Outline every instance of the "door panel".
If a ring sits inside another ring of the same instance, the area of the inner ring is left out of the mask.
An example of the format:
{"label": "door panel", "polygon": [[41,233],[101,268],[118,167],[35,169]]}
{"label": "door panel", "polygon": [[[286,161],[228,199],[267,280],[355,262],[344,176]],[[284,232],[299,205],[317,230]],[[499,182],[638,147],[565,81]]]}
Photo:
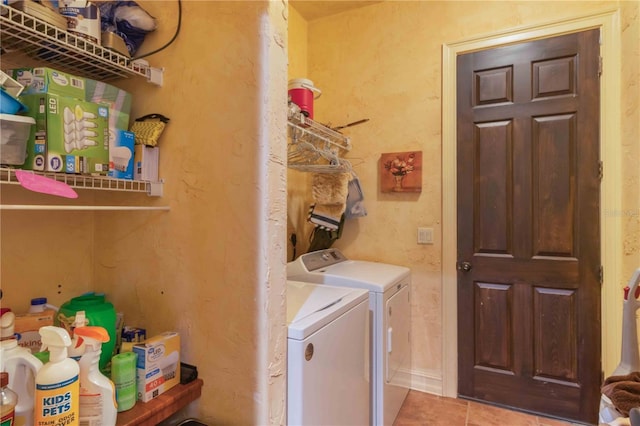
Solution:
{"label": "door panel", "polygon": [[601,369],[600,365],[599,202],[599,31],[592,30],[461,55],[458,59],[457,194],[458,198],[458,302],[459,392],[460,396],[567,419],[593,423],[597,421]]}

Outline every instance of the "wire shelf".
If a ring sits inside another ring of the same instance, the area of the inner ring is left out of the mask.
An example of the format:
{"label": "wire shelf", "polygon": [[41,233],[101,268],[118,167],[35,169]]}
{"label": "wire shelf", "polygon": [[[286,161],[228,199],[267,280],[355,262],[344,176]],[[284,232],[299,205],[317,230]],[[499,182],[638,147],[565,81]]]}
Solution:
{"label": "wire shelf", "polygon": [[325,173],[351,172],[351,163],[340,157],[351,149],[350,138],[338,132],[308,118],[299,112],[294,112],[288,116],[288,125],[290,141],[288,145],[288,167],[302,171]]}
{"label": "wire shelf", "polygon": [[109,81],[114,79],[135,76],[142,76],[154,82],[158,81],[157,70],[145,64],[132,61],[125,56],[63,30],[40,19],[27,14],[8,5],[0,4],[0,44],[3,54],[7,54],[17,51],[25,53],[29,56],[53,65],[60,70],[102,81]]}
{"label": "wire shelf", "polygon": [[[134,180],[119,179],[107,177],[97,176],[78,175],[52,172],[41,172],[35,171],[32,173],[62,182],[74,188],[83,189],[131,192],[144,192],[151,196],[162,196],[162,182],[154,182]],[[15,169],[10,168],[0,167],[0,184],[20,184],[15,174]]]}

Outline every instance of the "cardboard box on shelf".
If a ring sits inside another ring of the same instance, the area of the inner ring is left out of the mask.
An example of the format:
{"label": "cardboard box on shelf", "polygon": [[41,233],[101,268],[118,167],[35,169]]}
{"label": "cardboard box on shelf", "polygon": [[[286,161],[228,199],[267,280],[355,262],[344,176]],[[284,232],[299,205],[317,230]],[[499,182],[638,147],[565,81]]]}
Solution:
{"label": "cardboard box on shelf", "polygon": [[168,331],[152,337],[141,343],[134,345],[133,350],[137,355],[136,375],[138,395],[138,401],[147,402],[167,391],[179,383],[180,383],[180,335],[176,332]]}
{"label": "cardboard box on shelf", "polygon": [[18,345],[27,348],[33,353],[39,352],[42,346],[41,337],[39,331],[40,327],[54,325],[54,319],[56,312],[52,309],[46,309],[42,312],[21,314],[15,316],[14,332],[17,336]]}
{"label": "cardboard box on shelf", "polygon": [[126,130],[117,130],[114,139],[110,137],[109,154],[109,171],[108,176],[121,179],[133,179],[134,169],[134,133]]}
{"label": "cardboard box on shelf", "polygon": [[157,182],[159,178],[159,174],[158,170],[159,166],[159,147],[152,147],[144,145],[135,145],[134,168],[134,180],[141,180],[153,182]]}
{"label": "cardboard box on shelf", "polygon": [[31,132],[27,147],[27,158],[22,168],[33,170],[86,174],[107,175],[109,168],[109,147],[108,106],[63,96],[47,93],[20,96],[20,100],[29,107],[28,115],[35,119],[36,123]]}
{"label": "cardboard box on shelf", "polygon": [[132,98],[131,94],[113,85],[97,80],[77,76],[48,67],[25,67],[10,70],[9,74],[17,81],[25,86],[22,94],[57,94],[96,103],[108,104],[109,110],[109,127],[115,138],[116,129],[129,129],[130,114],[132,103]]}
{"label": "cardboard box on shelf", "polygon": [[9,72],[15,80],[25,86],[22,95],[39,94],[54,94],[85,100],[86,90],[86,79],[81,77],[46,67],[27,67],[10,70]]}
{"label": "cardboard box on shelf", "polygon": [[119,129],[129,129],[130,115],[132,100],[132,96],[127,92],[112,85],[99,81],[91,79],[86,79],[86,89],[85,100],[90,102],[106,104],[109,106],[109,125],[111,136],[114,139]]}
{"label": "cardboard box on shelf", "polygon": [[67,30],[96,44],[101,44],[101,28],[100,9],[95,3],[85,0],[66,0],[60,2],[58,10],[61,15],[67,18]]}

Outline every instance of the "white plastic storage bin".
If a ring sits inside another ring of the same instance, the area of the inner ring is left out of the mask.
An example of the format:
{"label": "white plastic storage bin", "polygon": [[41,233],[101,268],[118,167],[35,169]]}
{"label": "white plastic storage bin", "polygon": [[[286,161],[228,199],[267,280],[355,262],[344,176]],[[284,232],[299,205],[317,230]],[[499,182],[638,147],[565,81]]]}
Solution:
{"label": "white plastic storage bin", "polygon": [[0,134],[1,138],[0,153],[0,164],[13,165],[21,165],[25,162],[27,151],[27,144],[30,134],[31,126],[35,125],[35,118],[8,114],[0,114]]}

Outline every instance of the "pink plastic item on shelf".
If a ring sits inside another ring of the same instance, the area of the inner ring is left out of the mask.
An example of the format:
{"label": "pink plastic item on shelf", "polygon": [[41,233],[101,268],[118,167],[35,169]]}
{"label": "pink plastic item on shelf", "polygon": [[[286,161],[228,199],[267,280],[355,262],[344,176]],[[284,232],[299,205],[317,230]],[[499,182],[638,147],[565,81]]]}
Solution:
{"label": "pink plastic item on shelf", "polygon": [[28,171],[20,170],[15,170],[16,177],[21,185],[25,188],[32,191],[67,198],[77,198],[78,194],[68,185],[66,183],[57,181],[53,179],[38,175]]}

